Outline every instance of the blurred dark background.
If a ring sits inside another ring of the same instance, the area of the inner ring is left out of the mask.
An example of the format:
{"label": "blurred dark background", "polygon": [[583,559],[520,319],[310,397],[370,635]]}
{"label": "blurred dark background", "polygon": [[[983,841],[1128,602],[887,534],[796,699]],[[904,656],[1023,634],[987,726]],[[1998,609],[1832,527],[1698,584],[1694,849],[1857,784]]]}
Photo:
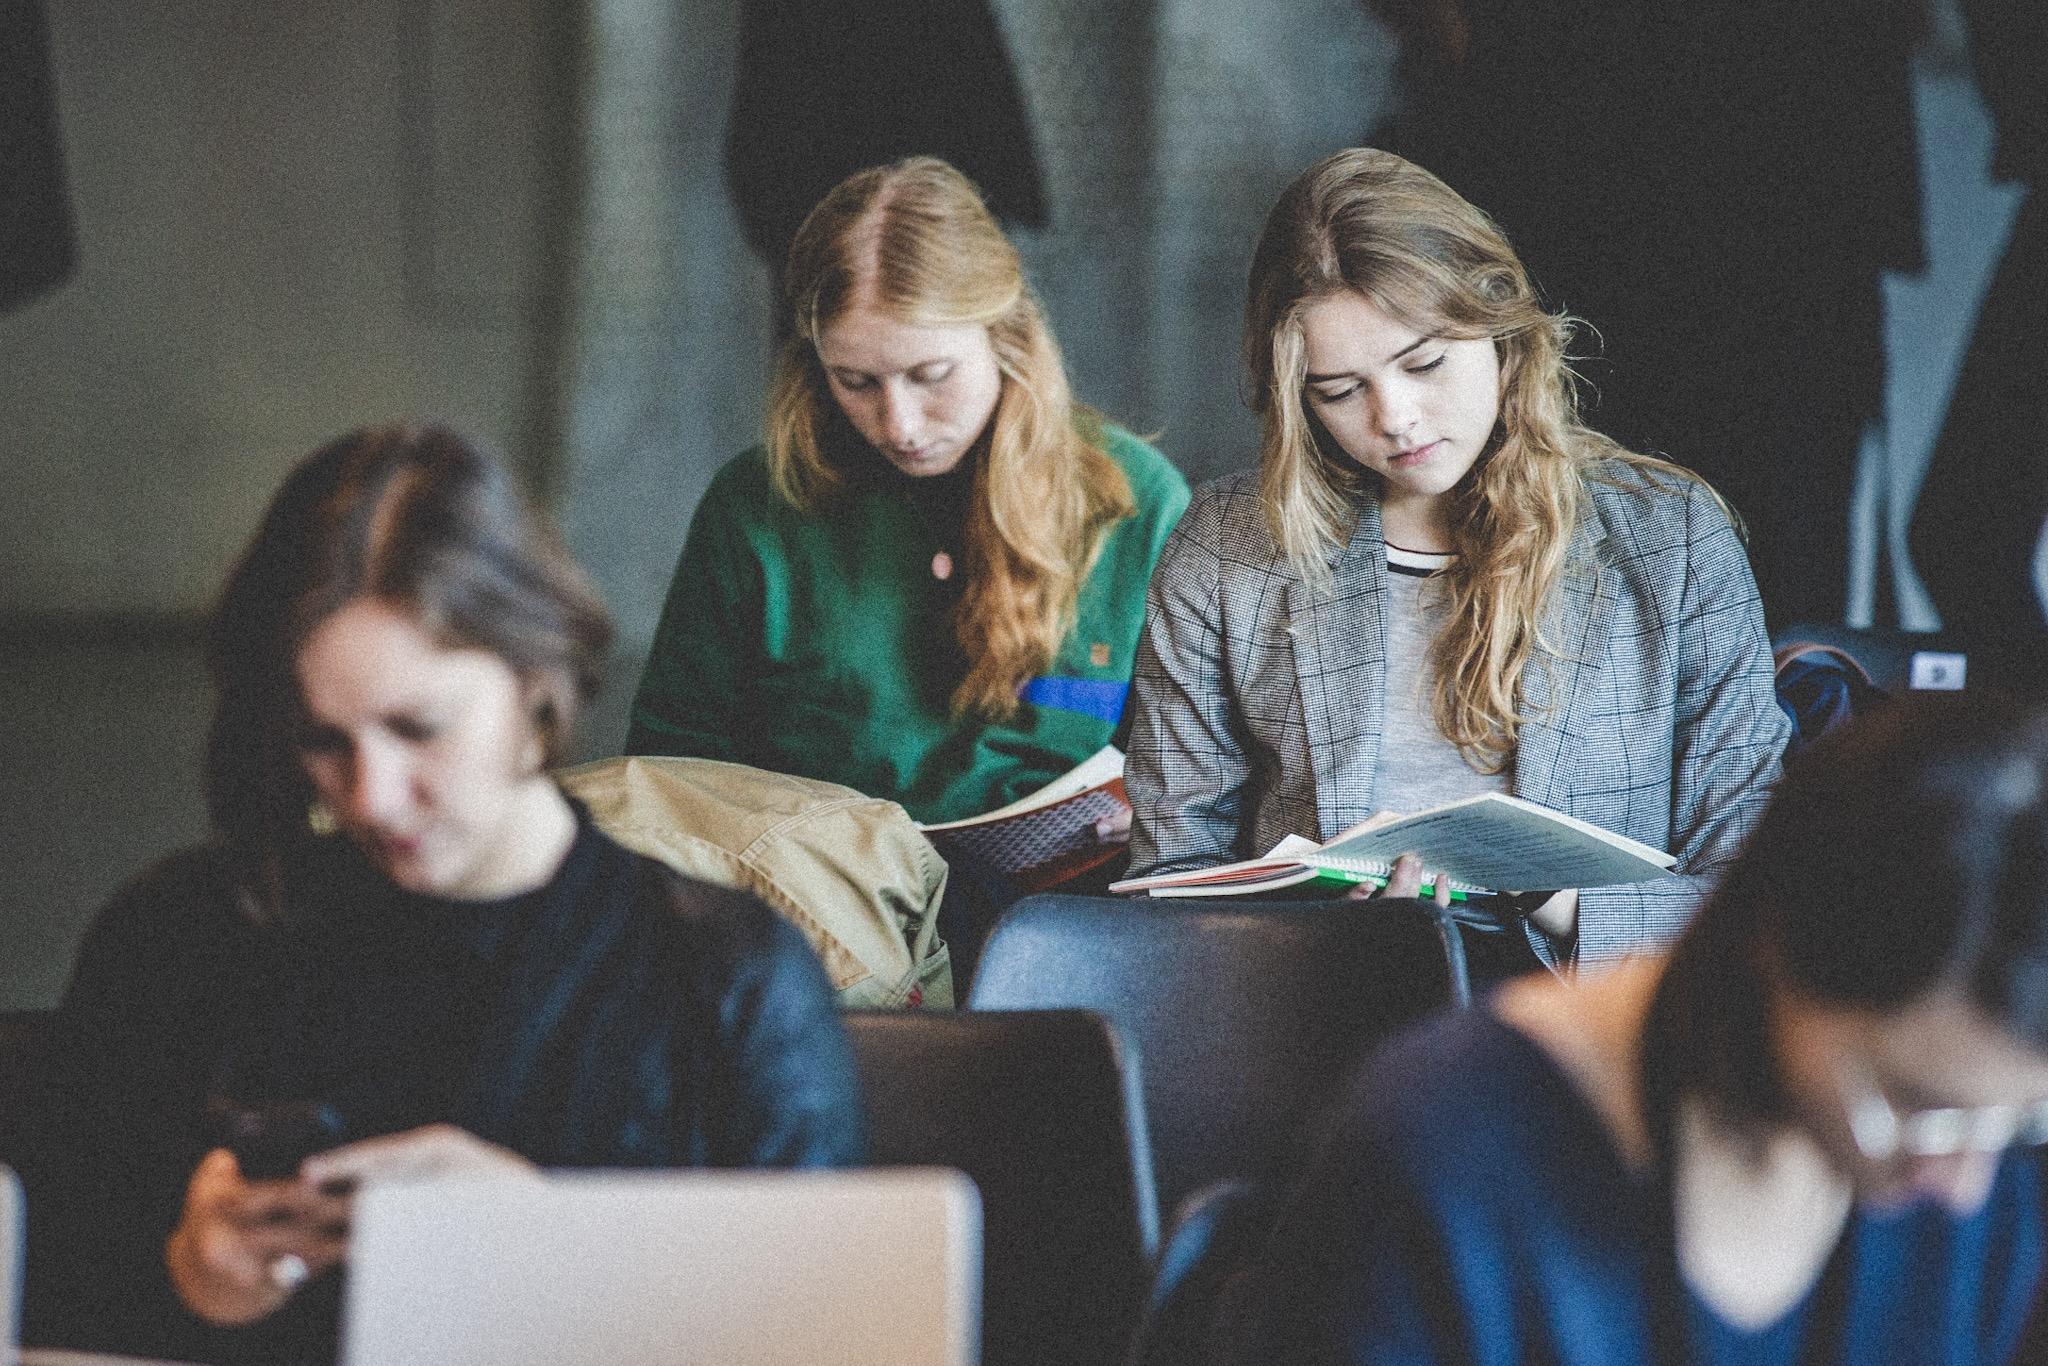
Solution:
{"label": "blurred dark background", "polygon": [[553,504],[621,619],[617,681],[585,744],[608,753],[692,507],[711,471],[752,439],[775,326],[770,255],[814,196],[854,165],[910,151],[939,151],[980,178],[1020,242],[1084,397],[1157,441],[1195,479],[1244,466],[1254,450],[1235,370],[1241,283],[1258,223],[1278,189],[1315,156],[1366,140],[1414,154],[1502,220],[1552,298],[1598,327],[1595,424],[1702,470],[1745,514],[1775,623],[1801,618],[2011,636],[2041,627],[2040,216],[2027,190],[2043,169],[2043,6],[1948,0],[1285,0],[1259,7],[1214,0],[603,0],[431,0],[332,7],[203,0],[168,8],[95,0],[0,0],[0,670],[0,1009],[52,1001],[83,922],[116,882],[202,828],[195,771],[208,698],[195,642],[211,594],[282,471],[320,440],[364,420],[431,412],[510,452]]}

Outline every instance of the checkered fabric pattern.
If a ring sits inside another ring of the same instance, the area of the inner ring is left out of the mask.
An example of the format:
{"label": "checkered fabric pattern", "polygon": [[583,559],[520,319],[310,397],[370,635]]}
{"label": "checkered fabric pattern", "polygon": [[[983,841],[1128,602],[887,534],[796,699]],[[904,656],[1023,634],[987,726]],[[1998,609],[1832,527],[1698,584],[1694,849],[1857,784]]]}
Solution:
{"label": "checkered fabric pattern", "polygon": [[[1679,878],[1580,892],[1577,961],[1590,964],[1654,947],[1676,934],[1738,850],[1775,784],[1789,726],[1775,699],[1769,642],[1747,555],[1730,521],[1705,488],[1613,462],[1596,470],[1545,635],[1550,646],[1524,674],[1525,711],[1513,773],[1515,794],[1676,854]],[[1147,623],[1137,656],[1126,785],[1133,808],[1132,877],[1256,856],[1290,832],[1322,841],[1373,814],[1385,691],[1385,558],[1377,502],[1364,503],[1350,543],[1332,552],[1332,591],[1315,598],[1288,567],[1269,533],[1254,474],[1244,472],[1204,486],[1167,544],[1150,585]],[[1538,953],[1555,963],[1555,947],[1532,929]]]}

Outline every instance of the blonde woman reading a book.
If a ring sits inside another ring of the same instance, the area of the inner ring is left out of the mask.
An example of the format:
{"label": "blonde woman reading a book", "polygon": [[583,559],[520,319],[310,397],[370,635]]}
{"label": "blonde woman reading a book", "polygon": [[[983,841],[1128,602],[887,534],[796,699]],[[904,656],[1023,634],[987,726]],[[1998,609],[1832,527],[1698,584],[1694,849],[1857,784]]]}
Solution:
{"label": "blonde woman reading a book", "polygon": [[832,781],[901,803],[922,822],[979,816],[1035,791],[1103,748],[1123,713],[1149,574],[1189,494],[1184,479],[1155,449],[1073,401],[1057,344],[1008,243],[971,182],[940,160],[915,158],[857,173],[831,191],[800,228],[784,275],[793,324],[768,396],[764,442],[722,468],[696,511],[633,709],[628,752],[705,756]]}
{"label": "blonde woman reading a book", "polygon": [[[1160,558],[1137,664],[1127,786],[1134,810],[1133,877],[1259,856],[1288,834],[1323,841],[1384,811],[1414,812],[1494,790],[1535,802],[1677,856],[1676,877],[1496,902],[1502,935],[1487,936],[1495,970],[1609,960],[1675,936],[1754,823],[1776,778],[1788,726],[1774,699],[1769,645],[1751,569],[1729,511],[1702,481],[1670,463],[1624,450],[1579,421],[1565,350],[1573,320],[1548,311],[1496,225],[1428,172],[1386,152],[1353,148],[1316,163],[1287,189],[1267,219],[1250,272],[1244,342],[1250,400],[1263,425],[1258,469],[1203,488]],[[1412,896],[1423,870],[1405,858],[1385,892]]]}

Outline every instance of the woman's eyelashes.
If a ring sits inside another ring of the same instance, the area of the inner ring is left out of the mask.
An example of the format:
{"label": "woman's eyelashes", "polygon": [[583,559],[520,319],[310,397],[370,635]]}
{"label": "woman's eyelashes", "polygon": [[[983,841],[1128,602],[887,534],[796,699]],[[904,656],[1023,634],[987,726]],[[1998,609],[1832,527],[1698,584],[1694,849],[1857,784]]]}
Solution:
{"label": "woman's eyelashes", "polygon": [[[384,717],[381,723],[384,730],[399,741],[415,745],[431,743],[446,727],[438,719],[401,713]],[[350,735],[339,728],[323,726],[310,726],[300,732],[295,747],[303,754],[310,756],[346,755],[352,750],[354,742]]]}
{"label": "woman's eyelashes", "polygon": [[[923,386],[930,386],[943,383],[952,376],[954,365],[951,361],[915,367],[905,373],[911,383]],[[841,388],[850,392],[858,392],[877,388],[879,381],[875,376],[834,370],[831,374],[833,382]]]}
{"label": "woman's eyelashes", "polygon": [[426,743],[434,739],[441,732],[442,726],[430,719],[402,714],[387,717],[384,725],[392,735],[405,742],[417,744]]}
{"label": "woman's eyelashes", "polygon": [[[1340,402],[1361,392],[1365,386],[1362,381],[1349,384],[1339,389],[1310,388],[1308,394],[1318,402],[1325,404]],[[1446,353],[1440,353],[1429,360],[1403,367],[1405,373],[1416,375],[1428,374],[1439,369],[1446,359]]]}

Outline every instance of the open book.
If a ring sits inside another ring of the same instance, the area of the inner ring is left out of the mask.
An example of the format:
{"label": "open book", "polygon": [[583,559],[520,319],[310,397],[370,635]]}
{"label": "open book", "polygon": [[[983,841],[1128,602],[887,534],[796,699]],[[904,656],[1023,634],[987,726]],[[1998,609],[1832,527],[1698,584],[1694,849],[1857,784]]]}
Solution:
{"label": "open book", "polygon": [[1438,872],[1450,877],[1454,895],[1593,887],[1645,881],[1669,875],[1675,857],[1584,821],[1504,793],[1485,793],[1410,816],[1369,821],[1321,845],[1290,835],[1264,858],[1177,873],[1130,879],[1111,885],[1111,892],[1190,897],[1256,894],[1318,886],[1340,889],[1366,882],[1384,884],[1398,855],[1412,851],[1425,865],[1424,886],[1432,889]]}
{"label": "open book", "polygon": [[1099,841],[1094,830],[1098,821],[1129,809],[1123,785],[1124,755],[1116,746],[1106,746],[1072,770],[1023,798],[980,816],[919,827],[946,856],[964,851],[1008,876],[1026,891],[1044,890],[1117,857],[1126,845]]}

